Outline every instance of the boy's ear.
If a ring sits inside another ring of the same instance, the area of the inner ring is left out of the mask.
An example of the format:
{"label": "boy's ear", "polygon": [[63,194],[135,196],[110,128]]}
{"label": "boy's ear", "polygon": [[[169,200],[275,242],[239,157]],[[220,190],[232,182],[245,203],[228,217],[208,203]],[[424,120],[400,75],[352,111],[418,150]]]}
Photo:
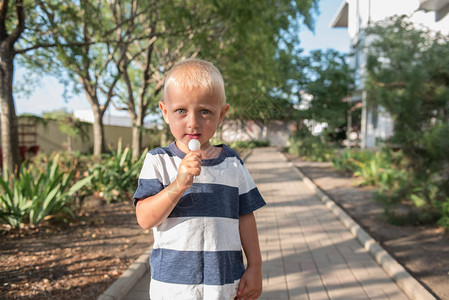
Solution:
{"label": "boy's ear", "polygon": [[224,104],[226,105],[223,105],[220,113],[219,124],[220,125],[221,125],[224,119],[225,115],[229,109],[230,107],[230,105],[228,104]]}
{"label": "boy's ear", "polygon": [[163,101],[159,101],[159,107],[163,115],[164,121],[167,123],[165,124],[169,124],[169,121],[167,115],[167,110],[166,105]]}

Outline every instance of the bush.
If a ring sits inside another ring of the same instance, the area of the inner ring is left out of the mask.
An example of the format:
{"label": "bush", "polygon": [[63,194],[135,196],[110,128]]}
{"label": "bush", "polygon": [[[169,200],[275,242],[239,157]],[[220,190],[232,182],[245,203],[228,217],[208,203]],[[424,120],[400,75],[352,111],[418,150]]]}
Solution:
{"label": "bush", "polygon": [[385,204],[385,212],[390,222],[401,225],[408,224],[413,224],[417,225],[437,223],[449,230],[448,216],[449,216],[447,209],[449,205],[440,189],[437,182],[430,180],[426,180],[419,176],[417,177],[410,173],[410,177],[389,190],[379,190],[375,198]]}
{"label": "bush", "polygon": [[443,227],[447,230],[449,230],[449,197],[448,197],[444,200],[446,201],[439,201],[435,202],[436,207],[437,207],[441,214],[439,220],[438,219],[438,224]]}
{"label": "bush", "polygon": [[239,148],[250,149],[258,147],[266,147],[270,145],[270,142],[267,140],[252,140],[248,141],[235,141],[230,144],[230,147],[233,148]]}
{"label": "bush", "polygon": [[[19,175],[19,180],[13,180],[12,186],[11,188],[8,181],[3,180],[3,177],[0,177],[0,183],[1,187],[0,200],[1,201],[0,206],[0,218],[5,222],[13,227],[17,227],[21,224],[23,219],[27,214],[32,203],[29,200],[25,192],[28,186],[28,184],[34,181],[34,177],[31,176],[31,174],[22,168]],[[13,177],[8,175],[9,179]]]}
{"label": "bush", "polygon": [[358,162],[366,161],[367,157],[371,157],[371,152],[367,151],[363,151],[356,149],[346,149],[333,156],[331,160],[334,167],[338,170],[353,173],[358,170]]}
{"label": "bush", "polygon": [[38,166],[31,164],[21,166],[18,178],[12,180],[12,188],[7,181],[0,179],[0,183],[2,191],[0,195],[1,205],[0,218],[13,227],[18,227],[25,219],[31,224],[37,224],[47,217],[61,214],[74,216],[69,204],[73,198],[70,197],[90,182],[91,177],[84,178],[72,185],[73,171],[66,172],[60,169],[60,159],[57,155],[50,166],[48,163],[43,172]]}
{"label": "bush", "polygon": [[136,160],[132,160],[132,150],[128,147],[122,148],[121,140],[118,144],[117,151],[113,150],[108,154],[103,154],[99,161],[94,161],[90,167],[88,173],[93,176],[91,185],[89,187],[91,193],[95,193],[102,198],[108,203],[125,199],[130,199],[137,186],[138,177],[147,151],[143,151],[140,157]]}
{"label": "bush", "polygon": [[333,156],[335,155],[335,151],[333,147],[321,141],[320,137],[315,136],[311,135],[305,135],[301,136],[294,137],[290,139],[290,145],[288,149],[288,152],[312,161],[330,161]]}
{"label": "bush", "polygon": [[449,215],[447,197],[444,192],[444,181],[439,173],[417,174],[412,169],[407,167],[409,164],[401,151],[394,152],[389,149],[385,148],[377,152],[354,150],[344,150],[332,159],[333,164],[337,169],[350,172],[354,175],[360,178],[359,184],[377,186],[378,190],[375,196],[376,200],[384,204],[386,216],[391,223],[399,225],[410,224],[434,224],[438,221],[439,225],[449,229]]}

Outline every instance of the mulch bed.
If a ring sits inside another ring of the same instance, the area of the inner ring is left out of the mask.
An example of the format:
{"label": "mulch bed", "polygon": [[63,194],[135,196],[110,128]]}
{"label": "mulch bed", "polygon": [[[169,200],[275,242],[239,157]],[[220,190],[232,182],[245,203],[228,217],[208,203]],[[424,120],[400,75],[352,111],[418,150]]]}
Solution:
{"label": "mulch bed", "polygon": [[0,299],[95,299],[103,293],[152,243],[152,233],[141,229],[137,224],[133,205],[129,202],[107,204],[101,202],[97,206],[86,208],[79,219],[71,223],[64,224],[47,222],[34,228],[26,228],[12,230],[5,226],[0,227]]}

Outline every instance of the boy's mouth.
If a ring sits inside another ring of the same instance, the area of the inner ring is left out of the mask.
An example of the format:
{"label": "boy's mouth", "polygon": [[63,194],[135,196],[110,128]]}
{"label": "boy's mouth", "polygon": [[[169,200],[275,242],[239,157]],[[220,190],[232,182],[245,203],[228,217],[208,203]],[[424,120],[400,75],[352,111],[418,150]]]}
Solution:
{"label": "boy's mouth", "polygon": [[199,139],[200,135],[201,134],[187,134],[187,137],[190,139]]}

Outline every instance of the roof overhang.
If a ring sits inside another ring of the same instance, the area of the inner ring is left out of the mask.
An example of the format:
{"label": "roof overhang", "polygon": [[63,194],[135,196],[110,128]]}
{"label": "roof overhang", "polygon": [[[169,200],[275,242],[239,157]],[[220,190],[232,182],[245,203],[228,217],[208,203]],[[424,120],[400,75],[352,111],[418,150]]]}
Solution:
{"label": "roof overhang", "polygon": [[445,7],[445,6],[449,4],[449,0],[420,0],[420,4],[419,8],[422,9],[430,11],[438,11]]}
{"label": "roof overhang", "polygon": [[348,3],[344,0],[341,4],[336,14],[332,20],[330,24],[331,29],[332,28],[347,28],[348,26],[348,7],[349,7]]}

